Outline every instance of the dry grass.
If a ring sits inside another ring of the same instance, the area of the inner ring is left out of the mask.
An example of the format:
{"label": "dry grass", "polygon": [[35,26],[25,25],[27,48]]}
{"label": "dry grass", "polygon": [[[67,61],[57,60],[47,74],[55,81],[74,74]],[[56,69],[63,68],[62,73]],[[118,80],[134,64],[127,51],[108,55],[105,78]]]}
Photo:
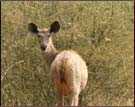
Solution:
{"label": "dry grass", "polygon": [[10,2],[6,2],[2,2],[1,27],[1,71],[1,93],[1,105],[23,105],[32,106],[37,105],[41,106],[46,105],[55,105],[55,100],[54,91],[51,84],[49,71],[45,67],[42,61],[40,56],[38,47],[37,38],[29,34],[27,30],[27,26],[29,22],[33,22],[38,24],[41,28],[49,26],[54,20],[58,20],[61,24],[61,28],[60,32],[53,37],[54,43],[58,50],[73,49],[80,53],[80,54],[84,59],[87,63],[88,68],[89,72],[89,78],[87,86],[85,90],[80,96],[79,105],[84,105],[95,106],[100,105],[104,106],[111,105],[133,105],[133,94],[134,82],[133,51],[133,32],[133,21],[134,23],[133,14],[133,2],[69,2],[44,2],[34,1],[28,2],[24,1]]}

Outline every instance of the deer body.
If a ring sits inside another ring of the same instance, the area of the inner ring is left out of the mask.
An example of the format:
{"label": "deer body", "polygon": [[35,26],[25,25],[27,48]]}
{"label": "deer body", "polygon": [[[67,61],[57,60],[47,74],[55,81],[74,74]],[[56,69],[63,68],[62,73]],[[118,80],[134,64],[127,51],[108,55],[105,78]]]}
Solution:
{"label": "deer body", "polygon": [[[76,97],[76,99],[78,99],[78,97],[81,91],[85,88],[87,81],[88,74],[86,65],[82,58],[75,52],[71,50],[68,50],[60,52],[54,60],[51,66],[51,68],[54,84],[56,90],[59,94],[61,96],[71,96],[72,100],[74,100],[74,97]],[[74,105],[78,105],[78,100],[75,100],[76,101],[72,102],[72,106]],[[63,78],[64,81],[63,82],[61,78]],[[61,73],[62,71],[63,73],[63,74]]]}
{"label": "deer body", "polygon": [[[80,56],[79,54],[72,50],[67,50],[59,52],[56,49],[53,44],[51,37],[48,36],[48,37],[46,42],[42,41],[43,37],[40,41],[39,39],[41,50],[41,52],[43,59],[48,67],[50,69],[53,83],[55,89],[57,94],[58,104],[64,106],[64,96],[70,96],[71,98],[71,106],[77,106],[80,92],[85,88],[87,82],[88,74],[87,67],[84,61]],[[29,30],[32,32],[43,35],[43,34],[47,34],[47,35],[52,34],[51,33],[50,31],[56,31],[59,27],[58,23],[54,22],[51,26],[51,29],[49,30],[45,29],[47,30],[41,30],[36,31],[36,26],[33,27],[33,25],[28,25],[30,26]],[[42,31],[43,33],[40,32]],[[49,34],[48,33],[48,31],[49,31]]]}

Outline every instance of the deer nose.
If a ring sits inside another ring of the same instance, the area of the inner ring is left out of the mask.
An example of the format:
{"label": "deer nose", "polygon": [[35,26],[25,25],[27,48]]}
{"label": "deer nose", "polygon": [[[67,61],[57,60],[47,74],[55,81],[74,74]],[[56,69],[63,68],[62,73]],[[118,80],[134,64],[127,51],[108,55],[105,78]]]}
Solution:
{"label": "deer nose", "polygon": [[41,44],[40,47],[43,51],[44,50],[46,49],[46,46],[43,44]]}

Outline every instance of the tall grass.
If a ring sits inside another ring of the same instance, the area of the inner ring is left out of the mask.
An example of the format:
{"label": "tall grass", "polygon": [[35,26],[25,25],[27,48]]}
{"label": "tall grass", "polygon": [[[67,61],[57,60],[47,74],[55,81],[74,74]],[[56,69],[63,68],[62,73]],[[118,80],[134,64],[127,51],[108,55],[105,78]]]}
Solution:
{"label": "tall grass", "polygon": [[[53,38],[54,44],[58,50],[72,49],[77,51],[83,58],[86,62],[88,67],[89,73],[88,83],[86,89],[81,93],[79,101],[79,105],[84,105],[95,106],[100,105],[105,106],[112,105],[110,106],[121,105],[133,105],[134,74],[133,65],[134,60],[133,59],[133,43],[134,36],[133,25],[134,21],[133,16],[133,2],[89,2],[83,1],[85,2],[77,1],[79,2],[63,1],[48,2],[42,1],[7,1],[9,2],[2,1],[1,12],[1,57],[1,93],[1,105],[23,105],[32,106],[37,105],[41,106],[46,105],[55,105],[56,101],[53,87],[51,83],[50,74],[41,59],[41,58],[36,37],[28,33],[28,23],[33,22],[37,24],[41,28],[45,27],[49,27],[52,22],[56,20],[60,22],[61,26],[61,30]],[[66,103],[69,101],[67,99]]]}

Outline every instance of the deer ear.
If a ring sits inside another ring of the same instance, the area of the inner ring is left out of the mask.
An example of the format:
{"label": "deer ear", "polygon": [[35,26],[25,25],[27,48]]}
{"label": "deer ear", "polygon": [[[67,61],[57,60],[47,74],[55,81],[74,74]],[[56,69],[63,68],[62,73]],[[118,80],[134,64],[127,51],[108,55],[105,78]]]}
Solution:
{"label": "deer ear", "polygon": [[28,27],[28,31],[32,32],[33,33],[38,33],[37,25],[36,25],[33,23],[29,23]]}
{"label": "deer ear", "polygon": [[60,27],[59,23],[60,22],[56,21],[52,23],[50,29],[50,33],[55,33],[59,31]]}

